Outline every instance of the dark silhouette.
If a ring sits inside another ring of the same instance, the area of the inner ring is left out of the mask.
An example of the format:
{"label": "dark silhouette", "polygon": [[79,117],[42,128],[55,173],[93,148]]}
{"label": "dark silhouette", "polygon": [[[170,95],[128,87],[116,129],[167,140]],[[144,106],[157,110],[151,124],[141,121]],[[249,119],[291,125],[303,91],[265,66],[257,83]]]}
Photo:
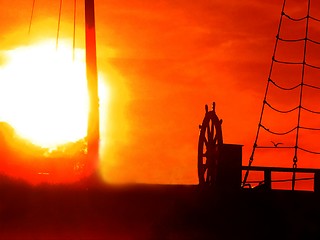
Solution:
{"label": "dark silhouette", "polygon": [[199,125],[200,130],[198,146],[198,176],[200,185],[205,185],[214,186],[216,182],[217,171],[220,154],[222,150],[223,142],[222,132],[221,128],[222,120],[219,119],[215,111],[215,103],[213,103],[211,112],[208,108],[208,105],[205,105],[205,116],[203,120],[201,125]]}

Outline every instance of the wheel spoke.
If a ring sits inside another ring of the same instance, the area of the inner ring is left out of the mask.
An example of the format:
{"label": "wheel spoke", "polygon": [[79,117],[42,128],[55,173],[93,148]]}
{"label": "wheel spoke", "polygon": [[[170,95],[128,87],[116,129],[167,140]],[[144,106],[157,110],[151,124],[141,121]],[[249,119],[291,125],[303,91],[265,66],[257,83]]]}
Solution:
{"label": "wheel spoke", "polygon": [[217,141],[217,136],[216,134],[213,140],[213,144],[216,145]]}
{"label": "wheel spoke", "polygon": [[210,141],[211,137],[210,123],[209,125],[209,122],[206,128],[208,141]]}
{"label": "wheel spoke", "polygon": [[207,149],[208,147],[208,141],[204,136],[204,143],[206,147]]}
{"label": "wheel spoke", "polygon": [[212,119],[211,121],[211,139],[213,139],[214,135],[214,123]]}
{"label": "wheel spoke", "polygon": [[204,153],[203,153],[202,157],[207,157],[207,151]]}

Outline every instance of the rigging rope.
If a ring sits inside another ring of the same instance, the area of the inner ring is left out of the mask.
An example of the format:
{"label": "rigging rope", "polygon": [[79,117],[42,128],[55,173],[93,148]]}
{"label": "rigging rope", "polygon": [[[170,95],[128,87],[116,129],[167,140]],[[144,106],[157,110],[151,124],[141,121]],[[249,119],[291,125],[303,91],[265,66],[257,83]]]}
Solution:
{"label": "rigging rope", "polygon": [[272,131],[264,126],[265,125],[260,124],[260,128],[261,127],[268,132],[275,135],[284,135],[288,134],[293,131],[297,129],[299,127],[295,127],[288,131],[284,132],[278,132]]}
{"label": "rigging rope", "polygon": [[320,114],[320,111],[316,111],[306,108],[302,106],[301,107],[302,109],[308,112],[316,114]]}
{"label": "rigging rope", "polygon": [[295,62],[287,61],[279,60],[274,57],[273,56],[273,61],[277,63],[283,64],[294,65],[301,65],[305,63],[302,62]]}
{"label": "rigging rope", "polygon": [[73,45],[72,52],[73,62],[75,59],[75,49],[76,41],[75,43],[76,39],[76,16],[77,4],[77,0],[74,0],[74,9],[73,16],[74,14],[73,23]]}
{"label": "rigging rope", "polygon": [[308,63],[306,63],[303,65],[316,69],[320,69],[320,66],[316,66]]}
{"label": "rigging rope", "polygon": [[304,86],[312,88],[319,90],[320,90],[320,87],[317,86],[304,83]]}
{"label": "rigging rope", "polygon": [[60,27],[61,20],[62,8],[62,1],[64,0],[60,0],[59,12],[58,21],[57,33],[56,40],[56,51],[58,48],[58,43],[59,39]]}
{"label": "rigging rope", "polygon": [[315,21],[320,22],[320,19],[314,17],[309,15],[309,18]]}
{"label": "rigging rope", "polygon": [[289,113],[294,111],[300,107],[298,106],[297,106],[289,110],[280,110],[274,107],[269,103],[266,101],[265,100],[265,104],[271,108],[273,110],[280,113]]}
{"label": "rigging rope", "polygon": [[[262,107],[259,122],[256,135],[253,146],[248,166],[250,167],[252,164],[254,157],[255,150],[257,145],[258,138],[261,126],[262,118],[265,106],[264,102],[262,105]],[[285,6],[286,4],[286,0],[284,0],[283,3],[280,19],[278,27],[277,35],[279,36],[280,31],[283,19]],[[245,186],[249,173],[249,168],[248,168],[245,173],[243,181],[243,186]],[[270,83],[268,80],[264,96],[264,101],[266,101],[266,99]],[[273,56],[275,56],[276,51],[279,40],[280,39],[276,38],[275,45],[273,52]],[[269,73],[268,79],[271,79],[271,76],[273,68],[274,61],[271,61],[271,65]]]}
{"label": "rigging rope", "polygon": [[310,38],[305,38],[289,39],[285,39],[279,36],[276,36],[280,41],[285,42],[297,42],[308,41],[315,44],[319,45],[320,43],[320,41],[317,41]]}
{"label": "rigging rope", "polygon": [[32,9],[30,18],[29,25],[28,33],[30,36],[31,28],[33,19],[35,4],[35,0],[33,0]]}
{"label": "rigging rope", "polygon": [[305,63],[305,58],[303,62],[298,62],[286,61],[275,59],[275,57],[273,57],[273,61],[277,63],[291,65],[303,65],[303,69],[306,66],[316,69],[320,69],[320,66],[313,65],[306,62]]}
{"label": "rigging rope", "polygon": [[316,155],[320,154],[320,152],[317,152],[309,150],[299,147],[297,148],[305,152],[313,154],[318,154]]}
{"label": "rigging rope", "polygon": [[[297,150],[298,150],[299,137],[299,133],[301,117],[301,107],[299,107],[298,112],[297,120],[296,139],[294,154],[293,161],[293,169],[297,168],[298,154]],[[303,62],[301,76],[301,83],[299,101],[299,106],[302,106],[303,89],[304,83],[306,61],[307,49],[307,41],[304,42],[303,55]],[[309,24],[310,8],[310,0],[308,0],[307,14],[306,21],[305,39],[308,39]],[[293,171],[292,176],[292,190],[294,190],[295,185],[295,181],[296,173],[297,172]]]}
{"label": "rigging rope", "polygon": [[279,85],[271,79],[269,77],[269,80],[273,85],[282,90],[287,90],[285,91],[293,90],[299,87],[300,86],[302,85],[300,84],[299,84],[290,88],[286,88]]}
{"label": "rigging rope", "polygon": [[319,45],[320,43],[319,41],[316,41],[312,39],[309,38],[305,39],[315,44]]}
{"label": "rigging rope", "polygon": [[300,21],[304,20],[308,18],[308,16],[306,16],[299,18],[294,18],[287,14],[283,11],[282,10],[282,15],[293,21]]}
{"label": "rigging rope", "polygon": [[[308,127],[302,125],[301,116],[302,111],[306,111],[315,114],[320,114],[320,111],[316,111],[303,106],[303,95],[306,87],[315,89],[316,90],[320,90],[320,86],[305,83],[305,73],[308,68],[312,68],[320,71],[320,66],[317,64],[307,62],[307,56],[309,43],[317,45],[320,45],[320,41],[313,39],[309,37],[309,25],[310,21],[315,21],[320,23],[320,19],[314,17],[310,15],[310,0],[308,0],[307,11],[307,15],[300,18],[295,18],[291,16],[284,11],[286,7],[286,0],[283,1],[282,9],[275,42],[269,74],[260,116],[260,118],[256,135],[249,161],[249,167],[244,175],[243,186],[245,186],[248,176],[249,170],[254,158],[255,148],[274,148],[276,147],[264,146],[257,146],[260,130],[261,128],[270,133],[276,135],[285,135],[295,131],[295,143],[293,147],[285,146],[281,148],[293,148],[294,152],[292,170],[292,191],[295,187],[297,162],[298,162],[298,150],[300,150],[314,154],[320,154],[320,152],[313,151],[299,147],[300,137],[300,130],[320,131],[320,128]],[[285,132],[277,132],[270,129],[263,125],[262,122],[264,112],[266,106],[267,106],[274,111],[285,114],[298,110],[297,113],[297,123],[295,127]],[[271,84],[281,90],[288,91],[299,89],[299,104],[291,109],[287,110],[279,109],[271,105],[267,100],[270,84]],[[286,87],[280,85],[271,78],[275,63],[291,65],[301,65],[301,78],[300,83],[294,86]],[[303,43],[303,56],[301,61],[294,61],[276,58],[276,54],[279,42],[279,41],[296,43],[301,42]],[[304,37],[298,38],[290,38],[280,37],[281,28],[282,26],[284,17],[292,21],[305,21],[305,33]]]}
{"label": "rigging rope", "polygon": [[287,42],[299,42],[307,40],[305,38],[293,39],[286,39],[279,37],[281,36],[276,36],[280,41]]}
{"label": "rigging rope", "polygon": [[306,127],[300,126],[301,129],[307,130],[320,131],[320,128],[318,128]]}

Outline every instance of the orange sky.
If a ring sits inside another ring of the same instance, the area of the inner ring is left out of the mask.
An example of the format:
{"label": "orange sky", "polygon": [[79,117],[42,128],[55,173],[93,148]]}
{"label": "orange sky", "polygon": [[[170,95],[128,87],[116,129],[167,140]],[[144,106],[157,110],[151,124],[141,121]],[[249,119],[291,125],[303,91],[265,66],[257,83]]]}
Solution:
{"label": "orange sky", "polygon": [[[255,136],[270,65],[283,0],[261,1],[247,0],[241,1],[179,0],[175,1],[163,0],[156,1],[134,0],[129,1],[115,0],[96,0],[96,22],[98,69],[106,76],[106,80],[111,89],[110,107],[107,111],[108,129],[104,139],[106,144],[101,161],[101,171],[108,181],[131,181],[136,182],[192,184],[197,183],[197,159],[198,127],[204,116],[204,105],[215,101],[218,116],[223,119],[223,131],[224,143],[243,144],[243,163],[247,165]],[[17,0],[7,1],[1,0],[0,19],[0,52],[41,39],[56,37],[59,1],[36,0],[33,23],[30,35],[28,31],[32,0],[26,1]],[[64,0],[60,37],[72,37],[72,3]],[[78,1],[77,46],[83,48],[83,10],[82,1]],[[0,65],[6,60],[0,54]],[[299,7],[291,7],[296,11]]]}

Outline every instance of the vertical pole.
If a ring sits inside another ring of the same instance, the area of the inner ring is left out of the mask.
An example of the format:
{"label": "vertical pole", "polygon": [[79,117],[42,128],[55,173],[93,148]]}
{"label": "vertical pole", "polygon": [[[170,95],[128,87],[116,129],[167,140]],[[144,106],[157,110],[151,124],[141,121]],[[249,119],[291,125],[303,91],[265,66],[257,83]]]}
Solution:
{"label": "vertical pole", "polygon": [[269,169],[265,169],[264,172],[264,183],[267,190],[271,190],[271,170]]}
{"label": "vertical pole", "polygon": [[88,151],[88,155],[89,159],[87,163],[87,170],[92,170],[95,168],[98,161],[99,151],[99,109],[98,86],[97,66],[96,53],[96,46],[95,23],[94,0],[85,0],[85,24],[86,46],[86,68],[87,84],[89,99],[89,105],[88,122],[87,131]]}

